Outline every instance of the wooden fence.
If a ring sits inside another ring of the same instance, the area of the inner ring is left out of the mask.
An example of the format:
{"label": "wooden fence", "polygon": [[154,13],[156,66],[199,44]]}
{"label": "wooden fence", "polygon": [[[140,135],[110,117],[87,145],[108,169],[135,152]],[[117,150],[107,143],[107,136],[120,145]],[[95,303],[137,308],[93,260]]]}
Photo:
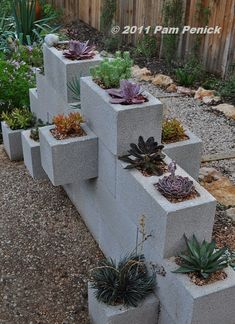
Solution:
{"label": "wooden fence", "polygon": [[[210,12],[208,23],[207,25],[211,27],[217,26],[221,27],[221,34],[207,34],[202,37],[200,48],[200,56],[207,70],[211,72],[225,76],[232,64],[235,64],[235,0],[188,0],[184,0],[184,25],[188,25],[194,27],[201,27],[196,11],[198,1],[202,3],[204,8],[209,8]],[[122,31],[124,26],[128,25],[135,26],[154,26],[162,24],[162,8],[165,0],[117,0],[117,7],[115,19],[115,24],[120,26]],[[48,0],[53,4],[64,9],[65,17],[71,20],[79,19],[98,29],[100,28],[100,17],[102,10],[103,0]],[[186,33],[180,36],[179,51],[180,57],[183,57],[191,52],[195,43],[196,35]],[[131,36],[131,41],[136,42],[136,36]],[[162,36],[158,35],[161,41]]]}

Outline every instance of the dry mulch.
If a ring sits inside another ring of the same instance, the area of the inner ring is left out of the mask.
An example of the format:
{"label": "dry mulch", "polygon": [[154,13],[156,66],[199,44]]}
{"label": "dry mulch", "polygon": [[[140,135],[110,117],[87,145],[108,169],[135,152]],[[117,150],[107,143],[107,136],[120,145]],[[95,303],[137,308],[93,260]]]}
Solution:
{"label": "dry mulch", "polygon": [[0,283],[0,323],[23,323],[40,323],[59,324],[74,323],[85,324],[89,323],[87,315],[87,282],[90,269],[96,265],[98,258],[102,257],[100,250],[74,207],[61,187],[53,187],[49,181],[34,181],[27,172],[22,162],[10,162],[0,145],[0,204],[1,208],[0,235],[1,270]]}

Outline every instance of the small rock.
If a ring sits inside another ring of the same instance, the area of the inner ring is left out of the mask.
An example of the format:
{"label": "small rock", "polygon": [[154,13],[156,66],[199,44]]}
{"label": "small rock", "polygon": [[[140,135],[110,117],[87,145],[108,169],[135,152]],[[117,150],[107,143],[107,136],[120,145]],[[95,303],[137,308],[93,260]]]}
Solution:
{"label": "small rock", "polygon": [[154,76],[148,75],[144,75],[140,77],[140,81],[146,81],[147,82],[152,81],[153,77]]}
{"label": "small rock", "polygon": [[222,99],[218,96],[206,96],[202,98],[203,103],[207,104],[208,105],[213,105],[218,104],[221,100]]}
{"label": "small rock", "polygon": [[44,41],[47,45],[49,47],[51,47],[57,45],[59,41],[59,36],[58,36],[54,34],[49,34],[45,36]]}
{"label": "small rock", "polygon": [[173,85],[173,81],[169,76],[161,74],[157,74],[152,80],[152,82],[155,86],[156,85],[164,87],[167,87],[171,85],[172,83]]}
{"label": "small rock", "polygon": [[183,87],[181,86],[177,86],[177,93],[180,93],[181,94],[190,96],[194,94],[195,92],[195,91],[189,88]]}
{"label": "small rock", "polygon": [[212,107],[212,109],[222,112],[224,115],[235,120],[235,106],[229,104],[223,103],[225,104],[220,104],[216,106]]}
{"label": "small rock", "polygon": [[166,91],[170,93],[172,92],[176,92],[177,91],[177,87],[176,84],[173,83],[167,87]]}
{"label": "small rock", "polygon": [[132,71],[131,73],[133,78],[141,79],[142,77],[147,76],[151,76],[151,71],[146,68],[141,68],[137,65],[135,65],[132,67]]}
{"label": "small rock", "polygon": [[235,223],[235,208],[230,208],[226,210],[226,216],[230,217]]}
{"label": "small rock", "polygon": [[204,182],[211,183],[213,181],[219,180],[222,176],[216,169],[211,167],[201,167],[199,173],[199,180]]}
{"label": "small rock", "polygon": [[201,87],[199,87],[197,91],[195,93],[194,99],[198,99],[202,100],[205,97],[215,97],[215,91],[213,90],[207,90]]}

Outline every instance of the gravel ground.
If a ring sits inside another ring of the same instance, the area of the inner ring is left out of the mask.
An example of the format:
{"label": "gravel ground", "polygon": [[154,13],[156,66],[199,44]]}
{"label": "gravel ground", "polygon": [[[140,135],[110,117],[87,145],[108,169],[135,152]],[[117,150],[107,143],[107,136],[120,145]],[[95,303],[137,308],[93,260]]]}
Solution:
{"label": "gravel ground", "polygon": [[0,145],[0,204],[1,208],[0,233],[1,276],[0,281],[0,323],[15,324],[38,323],[63,324],[77,323],[82,324],[89,323],[87,316],[87,279],[89,270],[97,264],[97,259],[101,257],[101,253],[78,213],[61,187],[54,187],[47,181],[33,181],[27,172],[23,164],[10,162]]}
{"label": "gravel ground", "polygon": [[[217,114],[211,111],[210,108],[203,104],[199,105],[192,97],[181,96],[180,97],[160,98],[164,105],[164,112],[167,117],[176,117],[187,127],[199,137],[203,140],[203,154],[211,154],[224,152],[228,152],[231,150],[235,151],[235,122],[227,118],[221,114]],[[209,166],[213,166],[220,170],[223,173],[229,176],[231,180],[235,183],[235,159],[224,160],[203,164]],[[150,83],[142,82],[142,87],[157,97],[166,95],[170,94],[155,86]]]}

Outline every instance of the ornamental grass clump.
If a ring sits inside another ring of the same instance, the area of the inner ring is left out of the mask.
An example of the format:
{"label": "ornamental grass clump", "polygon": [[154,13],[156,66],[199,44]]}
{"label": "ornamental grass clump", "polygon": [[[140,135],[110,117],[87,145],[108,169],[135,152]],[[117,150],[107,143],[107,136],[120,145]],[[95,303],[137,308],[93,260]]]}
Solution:
{"label": "ornamental grass clump", "polygon": [[83,117],[77,112],[73,113],[71,113],[67,115],[59,114],[54,117],[52,122],[55,126],[55,128],[51,130],[52,134],[55,138],[60,140],[65,139],[71,137],[84,136],[85,134],[84,130],[82,129],[81,125],[84,121]]}
{"label": "ornamental grass clump", "polygon": [[150,293],[154,292],[156,282],[155,275],[150,275],[145,264],[145,259],[143,255],[132,255],[124,258],[118,263],[111,259],[106,259],[100,262],[99,266],[91,271],[91,286],[95,291],[95,295],[98,301],[112,306],[121,305],[128,307],[137,307],[139,303],[147,297]]}
{"label": "ornamental grass clump", "polygon": [[227,248],[216,249],[216,245],[214,241],[210,242],[206,242],[205,240],[201,243],[199,243],[194,234],[193,237],[190,241],[185,235],[185,239],[187,247],[187,254],[179,254],[180,262],[180,267],[176,270],[172,272],[177,273],[188,273],[195,272],[198,276],[202,278],[207,279],[214,273],[222,270],[227,267],[227,257],[225,254]]}
{"label": "ornamental grass clump", "polygon": [[183,128],[182,124],[175,118],[171,119],[168,119],[164,120],[162,127],[162,142],[165,143],[170,143],[177,142],[179,141],[188,139],[188,137],[185,133],[184,126]]}
{"label": "ornamental grass clump", "polygon": [[173,161],[169,164],[168,169],[169,173],[170,171],[170,176],[165,176],[156,183],[155,186],[161,194],[167,198],[171,201],[178,200],[182,201],[183,200],[197,195],[197,192],[195,190],[193,181],[191,180],[187,177],[183,177],[175,174],[176,170],[176,163],[177,162]]}
{"label": "ornamental grass clump", "polygon": [[69,43],[69,49],[64,51],[63,54],[65,57],[71,60],[79,60],[92,59],[95,55],[95,46],[91,45],[87,45],[89,44],[89,40],[85,42],[75,41],[77,40],[71,40]]}
{"label": "ornamental grass clump", "polygon": [[133,60],[130,57],[129,52],[123,52],[123,54],[119,51],[117,51],[114,59],[110,59],[106,58],[98,65],[90,68],[90,72],[92,77],[94,81],[102,87],[106,89],[114,88],[118,88],[121,80],[125,80],[131,78],[131,68],[133,64]]}
{"label": "ornamental grass clump", "polygon": [[150,137],[145,141],[141,135],[138,140],[138,144],[131,143],[130,145],[131,149],[127,152],[130,153],[119,158],[119,159],[129,164],[124,169],[131,169],[135,168],[143,172],[144,175],[157,175],[159,176],[163,174],[165,170],[165,165],[164,160],[165,156],[162,151],[164,147],[163,145],[159,145],[158,142],[154,142],[154,137]]}
{"label": "ornamental grass clump", "polygon": [[142,95],[142,93],[141,88],[139,84],[133,83],[127,80],[121,80],[120,83],[120,89],[111,89],[107,90],[108,94],[113,98],[110,101],[110,103],[115,104],[129,105],[134,104],[139,104],[143,103],[147,101],[147,98]]}
{"label": "ornamental grass clump", "polygon": [[36,119],[34,115],[29,109],[25,108],[16,108],[9,112],[3,112],[2,114],[2,118],[10,128],[11,130],[26,129],[33,127],[35,125]]}

